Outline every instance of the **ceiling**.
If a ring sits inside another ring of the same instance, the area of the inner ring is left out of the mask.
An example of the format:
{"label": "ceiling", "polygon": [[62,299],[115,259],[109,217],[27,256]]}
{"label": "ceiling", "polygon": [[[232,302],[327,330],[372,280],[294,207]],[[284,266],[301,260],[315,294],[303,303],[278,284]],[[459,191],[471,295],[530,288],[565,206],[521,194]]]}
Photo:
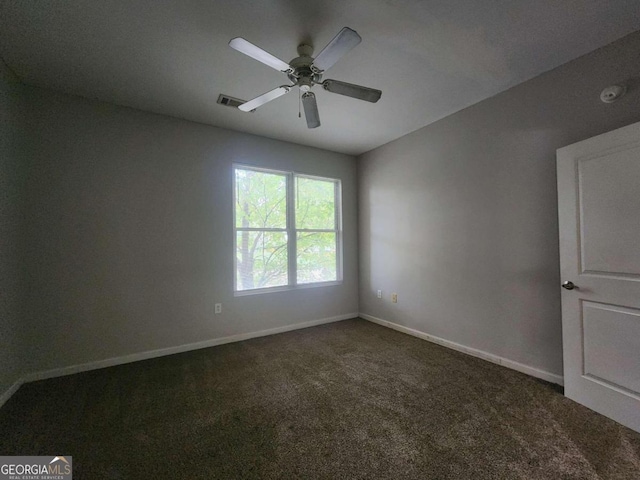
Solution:
{"label": "ceiling", "polygon": [[[215,0],[75,0],[55,1],[33,0],[0,0],[0,56],[24,83],[217,126],[355,155],[375,148],[639,29],[640,13],[637,0]],[[317,54],[344,25],[355,29],[364,40],[326,73],[326,77],[383,90],[381,101],[373,104],[330,93],[315,87],[322,125],[310,131],[298,116],[298,94],[293,92],[247,114],[215,103],[220,93],[247,100],[288,82],[284,75],[228,47],[230,38],[241,36],[287,62],[297,56],[296,46],[303,41],[316,47]]]}

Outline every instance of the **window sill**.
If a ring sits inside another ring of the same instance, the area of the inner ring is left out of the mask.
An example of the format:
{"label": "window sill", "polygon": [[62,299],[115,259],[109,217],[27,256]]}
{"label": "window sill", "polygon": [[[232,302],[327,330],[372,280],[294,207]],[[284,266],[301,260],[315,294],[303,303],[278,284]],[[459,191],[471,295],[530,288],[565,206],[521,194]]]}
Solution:
{"label": "window sill", "polygon": [[234,291],[234,296],[236,297],[265,294],[299,290],[325,287],[342,285],[344,281],[331,281],[329,282],[324,282],[303,284],[292,286],[284,286],[264,288],[238,291]]}

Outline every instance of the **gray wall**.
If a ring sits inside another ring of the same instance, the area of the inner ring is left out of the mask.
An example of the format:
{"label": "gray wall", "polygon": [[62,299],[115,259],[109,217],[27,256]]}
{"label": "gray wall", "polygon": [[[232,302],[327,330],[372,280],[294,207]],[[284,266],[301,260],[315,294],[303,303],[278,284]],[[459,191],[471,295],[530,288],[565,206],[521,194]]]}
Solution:
{"label": "gray wall", "polygon": [[[562,374],[562,353],[555,152],[557,148],[640,120],[640,97],[636,79],[629,94],[615,104],[605,105],[598,100],[602,88],[640,74],[640,32],[605,47],[368,153],[358,158],[360,262],[360,312],[556,374]],[[398,292],[398,304],[391,304],[390,293]],[[376,289],[383,289],[384,299],[376,299]]]}
{"label": "gray wall", "polygon": [[21,223],[21,191],[20,150],[19,146],[21,134],[20,121],[21,85],[0,59],[0,396],[19,379],[22,373],[22,347],[20,314],[21,302],[20,249]]}
{"label": "gray wall", "polygon": [[[30,341],[28,370],[39,371],[289,325],[358,311],[357,260],[356,162],[354,157],[262,138],[25,86],[29,122],[28,177],[26,188],[26,291],[26,334]],[[344,280],[343,285],[239,297],[233,297],[232,161],[341,179],[343,184],[344,244]],[[214,315],[214,303],[223,303],[223,314]]]}

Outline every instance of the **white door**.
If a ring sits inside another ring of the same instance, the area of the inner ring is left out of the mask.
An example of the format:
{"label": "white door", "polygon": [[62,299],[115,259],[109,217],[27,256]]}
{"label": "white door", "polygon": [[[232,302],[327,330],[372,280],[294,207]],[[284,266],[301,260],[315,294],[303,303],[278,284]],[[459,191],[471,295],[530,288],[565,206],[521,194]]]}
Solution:
{"label": "white door", "polygon": [[566,396],[635,430],[640,432],[640,122],[560,149],[557,154],[561,270],[564,377]]}

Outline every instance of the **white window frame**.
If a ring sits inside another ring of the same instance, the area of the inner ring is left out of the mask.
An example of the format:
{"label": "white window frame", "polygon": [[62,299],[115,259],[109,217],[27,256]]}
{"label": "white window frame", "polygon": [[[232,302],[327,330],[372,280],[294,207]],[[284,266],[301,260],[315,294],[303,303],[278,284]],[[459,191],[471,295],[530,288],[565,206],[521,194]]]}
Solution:
{"label": "white window frame", "polygon": [[[291,171],[285,171],[244,164],[233,163],[232,167],[233,201],[233,286],[234,296],[242,296],[310,288],[338,285],[343,284],[343,239],[342,216],[342,184],[340,179],[310,175]],[[285,232],[287,236],[287,251],[288,285],[242,290],[238,290],[237,240],[239,231],[272,231]],[[236,169],[249,170],[269,174],[282,175],[286,177],[286,228],[245,228],[237,226],[236,217],[237,196],[236,175]],[[336,280],[297,284],[297,232],[328,233],[336,233]],[[295,216],[295,178],[305,178],[315,180],[333,182],[335,186],[334,193],[334,213],[335,229],[296,229]]]}

